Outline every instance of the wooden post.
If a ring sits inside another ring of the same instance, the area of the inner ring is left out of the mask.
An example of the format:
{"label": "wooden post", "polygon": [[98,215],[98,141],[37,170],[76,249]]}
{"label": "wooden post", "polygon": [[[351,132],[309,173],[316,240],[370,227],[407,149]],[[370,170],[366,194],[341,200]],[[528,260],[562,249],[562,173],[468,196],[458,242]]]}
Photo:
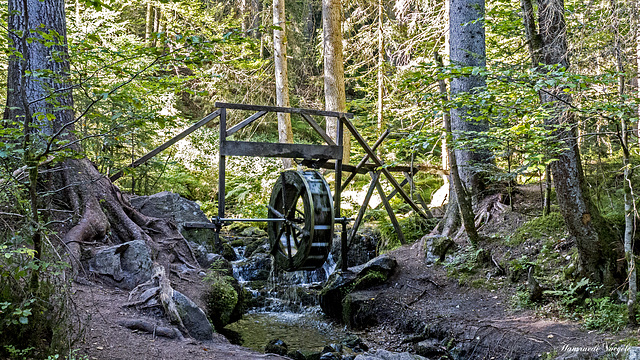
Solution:
{"label": "wooden post", "polygon": [[348,243],[353,243],[353,239],[354,239],[357,231],[362,221],[367,208],[374,191],[379,180],[380,172],[371,172],[372,179],[368,190],[362,205],[352,228],[349,236]]}
{"label": "wooden post", "polygon": [[[341,194],[343,151],[341,151],[338,159],[336,159],[335,190],[334,209],[334,217],[341,218]],[[348,252],[346,232],[346,224],[343,218],[342,222],[341,251],[342,271],[347,271],[348,265],[347,263],[348,259]],[[337,139],[336,143],[340,146],[341,150],[344,150],[343,143],[343,116],[336,118],[338,119],[337,130]]]}
{"label": "wooden post", "polygon": [[219,149],[219,173],[218,196],[218,218],[224,218],[225,212],[225,166],[226,160],[225,156],[221,152],[224,147],[224,142],[226,142],[226,108],[220,108],[220,116]]}

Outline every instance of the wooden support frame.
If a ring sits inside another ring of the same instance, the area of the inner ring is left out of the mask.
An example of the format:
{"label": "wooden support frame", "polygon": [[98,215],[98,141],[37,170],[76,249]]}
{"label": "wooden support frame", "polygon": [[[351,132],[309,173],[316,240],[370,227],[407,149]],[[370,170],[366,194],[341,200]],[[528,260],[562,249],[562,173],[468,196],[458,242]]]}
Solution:
{"label": "wooden support frame", "polygon": [[[205,117],[193,125],[183,131],[166,142],[142,157],[130,164],[127,168],[134,168],[146,162],[161,152],[187,136],[196,130],[205,125],[220,115],[221,111],[220,110],[216,110]],[[121,170],[110,176],[110,180],[113,182],[119,179],[123,174],[125,170]]]}

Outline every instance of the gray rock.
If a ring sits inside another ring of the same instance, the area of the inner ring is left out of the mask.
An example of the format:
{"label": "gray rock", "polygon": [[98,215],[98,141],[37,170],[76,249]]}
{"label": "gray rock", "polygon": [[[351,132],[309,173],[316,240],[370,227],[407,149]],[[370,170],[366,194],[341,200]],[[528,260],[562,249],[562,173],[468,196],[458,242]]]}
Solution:
{"label": "gray rock", "polygon": [[627,360],[640,360],[640,347],[630,347],[628,353]]}
{"label": "gray rock", "polygon": [[196,256],[196,259],[202,268],[207,268],[211,267],[214,263],[220,259],[223,259],[223,256],[212,252],[211,249],[205,246],[191,241],[190,244]]}
{"label": "gray rock", "polygon": [[188,200],[175,193],[169,192],[162,192],[148,196],[137,196],[130,199],[131,205],[146,216],[173,220],[184,237],[188,240],[193,241],[199,244],[214,244],[215,238],[213,229],[186,229],[181,225],[185,222],[210,222],[210,221],[196,202]]}
{"label": "gray rock", "polygon": [[430,340],[425,340],[415,344],[415,350],[416,354],[423,356],[428,357],[436,356],[444,354],[444,349],[438,341],[434,339],[428,339]]}
{"label": "gray rock", "polygon": [[393,272],[397,265],[396,260],[385,254],[375,258],[364,264],[349,268],[347,272],[335,271],[326,282],[320,294],[320,303],[321,307],[327,316],[341,320],[351,318],[351,314],[344,314],[343,307],[343,301],[347,295],[353,291],[361,290],[384,283]]}
{"label": "gray rock", "polygon": [[256,227],[247,227],[241,231],[240,235],[246,237],[265,237],[267,236],[267,232],[263,230]]}
{"label": "gray rock", "polygon": [[265,353],[271,353],[281,355],[286,355],[288,351],[288,345],[283,341],[279,339],[272,339],[265,347]]}
{"label": "gray rock", "polygon": [[394,271],[397,265],[397,261],[388,255],[387,254],[383,254],[367,262],[367,263],[349,268],[349,270],[357,274],[357,276],[363,276],[367,273],[373,271],[382,272],[387,278]]}
{"label": "gray rock", "polygon": [[201,341],[213,339],[213,327],[209,322],[203,310],[198,307],[194,302],[180,292],[174,290],[173,295],[173,299],[176,304],[177,310],[182,320],[185,327],[193,338]]}
{"label": "gray rock", "polygon": [[152,274],[152,262],[149,249],[144,241],[140,240],[135,240],[118,245],[100,249],[89,262],[89,270],[108,283],[115,286],[130,290],[139,284],[149,280]]}
{"label": "gray rock", "polygon": [[378,350],[374,353],[360,354],[355,357],[355,360],[428,360],[428,359],[419,355],[411,354],[406,352],[400,353],[396,353],[384,350]]}

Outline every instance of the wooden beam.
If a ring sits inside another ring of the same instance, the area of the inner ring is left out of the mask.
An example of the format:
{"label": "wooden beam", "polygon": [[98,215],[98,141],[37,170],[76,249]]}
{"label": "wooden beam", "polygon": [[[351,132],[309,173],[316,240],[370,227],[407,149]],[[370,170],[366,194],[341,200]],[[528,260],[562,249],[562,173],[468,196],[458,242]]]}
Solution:
{"label": "wooden beam", "polygon": [[340,159],[342,156],[342,147],[338,146],[303,144],[272,143],[235,141],[225,141],[221,143],[220,154],[226,156],[244,156],[267,157],[293,158],[316,159]]}
{"label": "wooden beam", "polygon": [[379,194],[390,219],[396,232],[401,244],[405,246],[406,242],[404,235],[397,219],[390,204],[387,200],[382,187],[378,181],[376,184],[376,188]]}
{"label": "wooden beam", "polygon": [[[363,159],[356,166],[355,171],[352,171],[348,177],[344,182],[342,186],[343,191],[348,185],[352,179],[356,176],[357,171],[364,166],[369,158],[369,156],[365,155]],[[374,152],[377,148],[391,132],[388,128],[378,139],[374,144],[372,148]]]}
{"label": "wooden beam", "polygon": [[237,104],[220,102],[216,102],[215,107],[222,108],[244,110],[264,111],[271,112],[276,112],[298,114],[304,114],[316,116],[341,117],[344,118],[352,118],[355,116],[351,113],[346,113],[330,111],[307,109],[284,107],[266,106],[242,104]]}
{"label": "wooden beam", "polygon": [[[128,168],[134,168],[144,163],[158,154],[193,132],[211,121],[220,115],[220,110],[216,110],[199,121],[193,125],[158,147],[129,165]],[[123,174],[123,170],[121,170],[116,173],[110,176],[110,180],[113,182],[120,178]]]}
{"label": "wooden beam", "polygon": [[394,188],[398,190],[403,199],[419,214],[424,218],[428,220],[428,217],[412,200],[402,189],[397,181],[391,174],[388,169],[383,167],[383,163],[376,155],[361,136],[357,130],[354,126],[348,119],[344,119],[344,124],[361,146],[374,162],[379,168],[380,166],[382,172]]}
{"label": "wooden beam", "polygon": [[226,131],[226,137],[230,136],[236,132],[247,126],[267,113],[267,111],[259,111],[234,126],[230,129]]}
{"label": "wooden beam", "polygon": [[330,136],[326,134],[326,133],[322,127],[320,127],[318,123],[314,120],[307,114],[301,113],[303,114],[300,114],[305,121],[324,139],[327,144],[336,146],[336,144]]}
{"label": "wooden beam", "polygon": [[364,200],[362,204],[353,226],[351,232],[349,236],[348,243],[353,244],[353,240],[361,223],[363,219],[374,190],[375,190],[379,180],[380,172],[371,172],[371,182]]}

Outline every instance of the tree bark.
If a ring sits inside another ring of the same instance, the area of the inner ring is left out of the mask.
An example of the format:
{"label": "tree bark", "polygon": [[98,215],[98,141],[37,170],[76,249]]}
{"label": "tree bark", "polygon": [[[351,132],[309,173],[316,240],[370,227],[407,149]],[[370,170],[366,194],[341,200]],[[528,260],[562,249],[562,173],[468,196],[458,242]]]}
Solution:
{"label": "tree bark", "polygon": [[[486,67],[485,32],[483,19],[485,12],[485,0],[450,0],[450,60],[452,64],[468,67]],[[477,165],[490,161],[491,155],[485,152],[456,149],[456,156],[461,179],[468,193],[476,200],[480,191],[484,190],[484,183]],[[453,108],[451,112],[451,126],[455,142],[460,139],[460,132],[475,132],[474,137],[481,136],[489,129],[487,122],[474,120],[472,115],[468,114],[472,109],[465,107]],[[486,82],[484,76],[470,75],[453,78],[451,82],[451,96],[454,101],[462,95],[476,93],[486,87]]]}
{"label": "tree bark", "polygon": [[[66,146],[77,152],[81,149],[73,133],[74,123],[80,119],[74,119],[72,93],[67,78],[69,63],[67,52],[64,0],[10,0],[8,26],[12,45],[22,56],[12,56],[9,61],[7,106],[4,113],[4,119],[24,122],[26,162],[29,166],[31,210],[35,214],[34,221],[40,220],[37,215],[42,206],[74,211],[74,218],[60,218],[69,211],[41,211],[44,215],[63,224],[54,230],[62,234],[62,240],[68,251],[69,260],[78,271],[81,244],[86,242],[117,243],[133,240],[144,240],[158,256],[156,260],[168,269],[172,262],[179,262],[193,268],[198,267],[195,257],[188,244],[173,225],[166,221],[147,217],[133,209],[119,191],[88,159],[71,157],[56,164],[56,168],[41,175],[38,166],[43,159]],[[44,46],[36,30],[46,33],[54,31],[60,35],[60,42],[52,46]],[[40,191],[45,191],[49,194],[48,203],[44,204]],[[41,258],[41,245],[34,244],[38,258]],[[66,145],[58,143],[56,139],[70,141]],[[27,36],[34,37],[36,41],[27,41]],[[21,39],[17,34],[25,34]]]}
{"label": "tree bark", "polygon": [[[329,111],[346,112],[346,100],[344,78],[344,67],[342,41],[342,31],[341,27],[342,17],[342,6],[340,0],[323,0],[322,5],[323,29],[324,69],[324,79],[325,109]],[[337,118],[327,118],[326,129],[327,134],[337,142],[338,123]],[[348,163],[350,155],[350,135],[348,131],[345,131],[343,141],[343,163]]]}
{"label": "tree bark", "polygon": [[[277,106],[284,107],[289,107],[289,94],[288,83],[287,60],[287,40],[286,31],[285,0],[273,0],[273,26],[281,28],[274,28],[274,58],[275,68],[276,98]],[[286,113],[277,113],[279,140],[282,143],[293,143],[293,138],[290,114]],[[292,168],[292,161],[288,158],[282,158],[284,169]]]}
{"label": "tree bark", "polygon": [[[470,197],[463,185],[459,173],[456,157],[456,151],[452,148],[448,148],[448,154],[451,182],[455,196],[456,201],[455,203],[449,202],[449,209],[454,208],[456,202],[461,218],[470,242],[474,247],[478,244],[479,238],[475,224],[475,218]],[[449,113],[443,114],[443,123],[446,135],[446,138],[452,138],[452,133]],[[446,82],[440,78],[439,83],[439,90],[444,103],[448,102]],[[443,65],[441,57],[436,52],[436,63],[442,67]]]}
{"label": "tree bark", "polygon": [[383,4],[382,0],[378,0],[378,47],[377,80],[377,88],[378,92],[377,105],[377,128],[379,133],[381,133],[384,126],[383,111],[384,81],[384,75],[383,71],[384,63],[384,53],[383,14],[384,16],[383,8]]}
{"label": "tree bark", "polygon": [[152,5],[150,0],[147,0],[146,8],[145,29],[145,44],[147,47],[150,46],[150,40],[152,28],[153,27],[152,22],[152,18],[153,10]]}
{"label": "tree bark", "polygon": [[[545,119],[546,125],[556,128],[554,135],[565,149],[551,165],[559,206],[569,233],[575,240],[579,254],[581,273],[596,283],[603,283],[608,288],[616,285],[616,278],[622,277],[616,265],[617,254],[616,247],[616,240],[598,210],[591,202],[586,190],[583,172],[575,130],[575,117],[567,109],[572,100],[570,95],[564,92],[562,88],[548,88],[541,91],[541,101],[548,106],[553,115]],[[563,0],[541,0],[539,4],[539,25],[542,44],[542,60],[545,65],[556,65],[569,68],[569,55],[567,47]]]}

